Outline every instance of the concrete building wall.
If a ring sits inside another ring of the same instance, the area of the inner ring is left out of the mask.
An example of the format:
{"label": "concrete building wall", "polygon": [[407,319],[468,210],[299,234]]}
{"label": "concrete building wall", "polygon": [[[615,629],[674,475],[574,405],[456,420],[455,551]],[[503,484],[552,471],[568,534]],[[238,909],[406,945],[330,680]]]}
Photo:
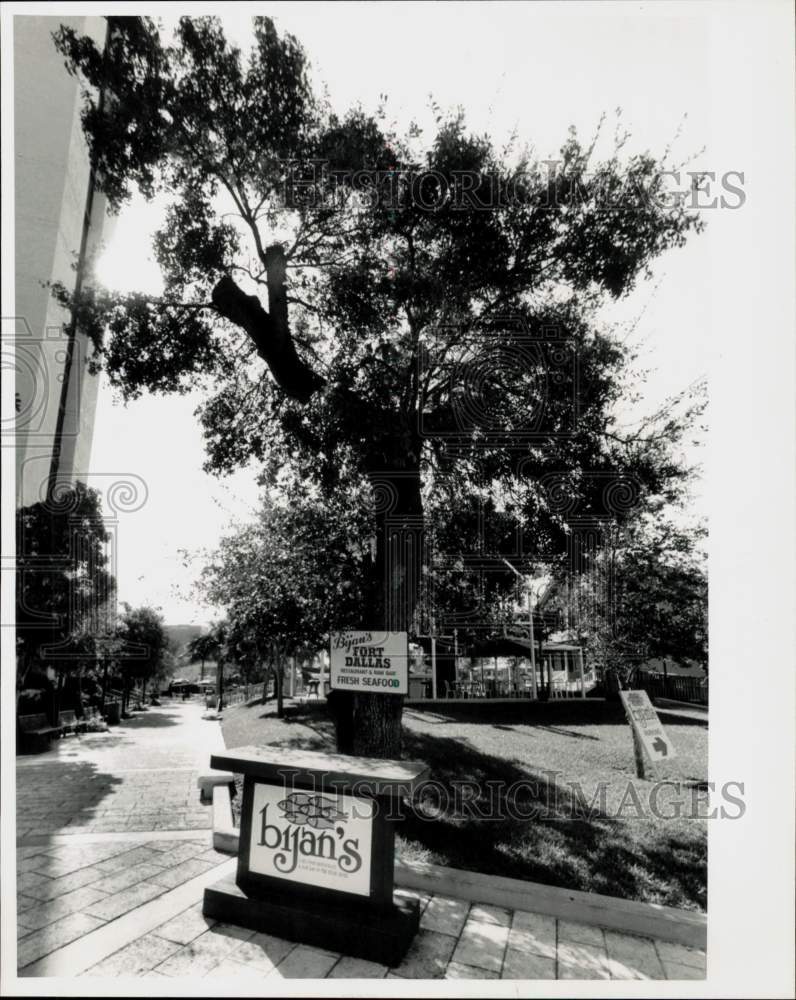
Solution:
{"label": "concrete building wall", "polygon": [[[89,198],[90,164],[80,122],[80,92],[77,80],[67,73],[62,57],[56,52],[51,35],[62,22],[104,44],[107,23],[104,17],[46,17],[21,15],[14,17],[15,291],[16,338],[15,345],[17,423],[16,432],[17,505],[29,505],[45,497],[54,453],[68,351],[69,314],[59,307],[43,283],[56,280],[73,288]],[[75,335],[62,422],[61,448],[57,473],[59,480],[85,479],[88,472],[98,381],[86,369],[91,347],[86,337],[78,330]],[[109,235],[105,199],[96,193],[91,206],[88,242],[95,245]]]}

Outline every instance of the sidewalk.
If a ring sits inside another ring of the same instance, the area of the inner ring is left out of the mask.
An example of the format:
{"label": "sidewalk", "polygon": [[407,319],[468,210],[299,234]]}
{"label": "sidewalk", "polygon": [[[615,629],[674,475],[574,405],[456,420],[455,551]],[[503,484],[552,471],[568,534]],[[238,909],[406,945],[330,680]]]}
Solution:
{"label": "sidewalk", "polygon": [[395,969],[226,924],[217,923],[202,916],[200,901],[88,969],[86,975],[107,977],[134,976],[163,979],[187,975],[230,980],[242,986],[282,979],[327,978],[355,979],[376,978],[426,979],[585,980],[704,979],[706,953],[677,944],[608,931],[593,926],[523,911],[515,911],[399,889],[397,893],[418,898],[422,908],[421,929],[401,965]]}
{"label": "sidewalk", "polygon": [[200,805],[196,791],[196,776],[199,765],[206,766],[211,747],[208,740],[221,740],[218,724],[201,720],[202,706],[198,701],[174,702],[140,713],[107,732],[72,736],[53,742],[47,753],[17,758],[17,841],[40,835],[72,835],[107,832],[210,829],[210,810]]}
{"label": "sidewalk", "polygon": [[172,702],[137,715],[107,732],[68,737],[53,743],[47,753],[17,758],[17,874],[18,968],[25,974],[43,974],[30,967],[47,956],[172,891],[228,860],[211,849],[212,808],[200,803],[196,782],[199,766],[206,766],[209,753],[222,743],[219,724],[200,719],[203,707],[198,701]]}
{"label": "sidewalk", "polygon": [[200,803],[196,780],[213,750],[222,746],[219,723],[201,719],[203,704],[192,701],[170,703],[129,720],[109,733],[63,739],[46,754],[17,759],[18,861],[18,967],[20,976],[163,977],[200,976],[230,978],[243,986],[269,979],[305,978],[592,979],[699,979],[705,976],[705,951],[522,910],[514,910],[405,888],[397,891],[421,900],[421,929],[404,961],[394,969],[205,919],[200,912],[204,887],[234,872],[236,860],[211,849],[212,808]]}

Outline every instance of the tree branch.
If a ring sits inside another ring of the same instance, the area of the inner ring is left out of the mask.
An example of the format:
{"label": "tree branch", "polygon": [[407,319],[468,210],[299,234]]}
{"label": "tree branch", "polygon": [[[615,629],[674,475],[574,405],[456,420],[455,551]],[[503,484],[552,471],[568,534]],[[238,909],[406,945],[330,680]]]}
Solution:
{"label": "tree branch", "polygon": [[308,366],[297,354],[288,321],[288,309],[285,288],[285,256],[282,246],[271,246],[265,253],[265,260],[269,301],[269,311],[264,309],[257,296],[245,294],[228,274],[220,279],[211,293],[213,304],[221,316],[240,327],[249,335],[259,354],[267,364],[275,381],[289,397],[304,403],[325,384],[325,380]]}

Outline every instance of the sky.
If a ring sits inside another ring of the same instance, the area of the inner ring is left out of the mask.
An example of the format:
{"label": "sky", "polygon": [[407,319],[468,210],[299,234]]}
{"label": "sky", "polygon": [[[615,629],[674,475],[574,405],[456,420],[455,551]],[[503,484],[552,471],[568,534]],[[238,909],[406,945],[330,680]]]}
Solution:
{"label": "sky", "polygon": [[[711,160],[711,112],[716,96],[706,76],[711,42],[703,5],[678,6],[676,19],[667,5],[623,4],[621,10],[600,5],[486,4],[357,4],[282,4],[269,8],[280,30],[292,31],[309,51],[315,83],[327,86],[332,105],[341,113],[357,102],[374,111],[381,93],[388,95],[388,110],[399,124],[430,123],[429,97],[443,108],[463,107],[472,130],[489,133],[499,146],[515,131],[520,143],[530,142],[540,158],[555,157],[572,124],[584,139],[592,136],[603,112],[608,115],[604,131],[609,141],[617,123],[633,133],[628,150],[661,153],[673,142],[673,160],[690,161],[685,169],[729,169]],[[194,412],[199,397],[146,397],[123,406],[103,381],[100,391],[91,464],[96,473],[127,471],[143,477],[149,490],[147,503],[120,523],[117,571],[120,600],[161,607],[168,624],[207,623],[222,612],[203,605],[192,590],[203,550],[212,550],[232,520],[250,517],[257,500],[254,470],[243,470],[222,481],[202,473],[203,445]],[[655,262],[654,277],[604,314],[604,320],[632,326],[631,341],[640,349],[640,363],[651,370],[642,403],[646,413],[706,373],[716,348],[710,330],[711,248],[721,236],[724,212],[714,212],[705,232]],[[120,214],[99,270],[104,282],[121,290],[157,290],[159,274],[151,258],[151,234],[159,226],[163,205],[136,198]],[[245,47],[250,15],[237,6],[223,19],[229,35]],[[693,509],[703,511],[697,485]]]}

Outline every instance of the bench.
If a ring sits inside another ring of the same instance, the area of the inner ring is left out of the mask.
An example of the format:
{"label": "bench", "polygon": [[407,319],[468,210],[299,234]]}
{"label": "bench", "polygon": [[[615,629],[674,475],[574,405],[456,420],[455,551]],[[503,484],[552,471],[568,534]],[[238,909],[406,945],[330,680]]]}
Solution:
{"label": "bench", "polygon": [[82,722],[78,722],[75,711],[69,710],[59,712],[59,729],[62,736],[70,732],[77,734],[80,727],[84,725]]}
{"label": "bench", "polygon": [[24,716],[19,716],[18,720],[22,741],[22,749],[28,749],[32,752],[45,752],[49,747],[50,739],[57,737],[60,733],[60,728],[49,724],[46,716],[44,713]]}

